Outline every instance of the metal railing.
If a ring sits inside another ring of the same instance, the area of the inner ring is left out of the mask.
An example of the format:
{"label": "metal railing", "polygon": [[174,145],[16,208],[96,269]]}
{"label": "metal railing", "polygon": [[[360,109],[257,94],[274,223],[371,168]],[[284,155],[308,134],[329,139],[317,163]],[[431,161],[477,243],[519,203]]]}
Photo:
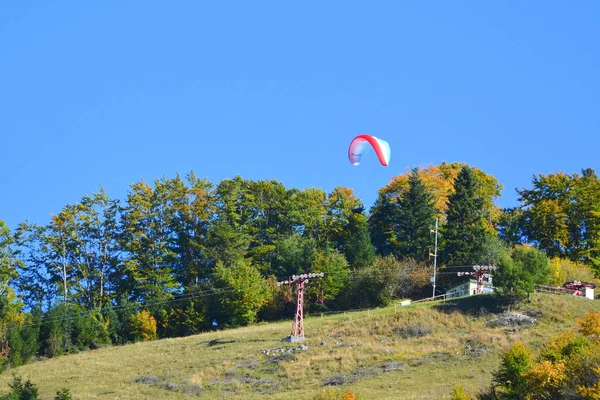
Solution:
{"label": "metal railing", "polygon": [[424,302],[434,301],[439,300],[445,300],[447,296],[446,294],[442,294],[440,295],[434,296],[412,301],[411,304],[419,303]]}
{"label": "metal railing", "polygon": [[561,295],[568,295],[572,296],[576,295],[577,290],[567,289],[567,288],[551,286],[543,285],[535,285],[534,292],[537,293],[547,293]]}

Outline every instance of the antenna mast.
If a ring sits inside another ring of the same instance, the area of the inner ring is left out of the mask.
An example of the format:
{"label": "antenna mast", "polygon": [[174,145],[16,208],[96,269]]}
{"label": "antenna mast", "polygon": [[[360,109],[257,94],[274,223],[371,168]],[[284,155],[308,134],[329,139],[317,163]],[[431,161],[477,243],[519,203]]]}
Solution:
{"label": "antenna mast", "polygon": [[[433,288],[432,299],[434,299],[436,294],[435,295],[436,289],[436,282],[437,262],[437,258],[438,236],[438,218],[436,218],[435,225],[435,229],[430,231],[435,233],[435,238],[434,253],[433,255],[434,259],[433,272],[433,276],[431,279],[432,284]],[[431,257],[431,252],[430,255]]]}

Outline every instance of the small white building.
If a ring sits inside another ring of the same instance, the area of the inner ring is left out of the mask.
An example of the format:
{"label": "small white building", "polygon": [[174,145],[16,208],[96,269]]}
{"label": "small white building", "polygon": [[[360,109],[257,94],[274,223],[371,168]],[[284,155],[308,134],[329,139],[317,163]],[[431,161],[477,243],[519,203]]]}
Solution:
{"label": "small white building", "polygon": [[595,293],[594,288],[588,287],[586,287],[585,290],[585,297],[589,299],[594,300],[595,296]]}
{"label": "small white building", "polygon": [[[463,282],[451,287],[446,290],[446,298],[449,298],[467,296],[477,294],[477,279],[471,279],[468,281]],[[494,292],[494,288],[491,282],[483,281],[481,285],[482,285],[482,293],[490,293]]]}

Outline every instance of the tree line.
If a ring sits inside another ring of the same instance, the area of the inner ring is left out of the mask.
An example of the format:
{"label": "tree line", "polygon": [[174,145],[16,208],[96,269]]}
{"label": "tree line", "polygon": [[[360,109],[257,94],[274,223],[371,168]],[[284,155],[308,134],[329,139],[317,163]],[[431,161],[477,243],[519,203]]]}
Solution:
{"label": "tree line", "polygon": [[594,279],[600,268],[600,183],[593,169],[584,169],[581,174],[535,175],[532,188],[518,190],[520,206],[502,210],[494,203],[502,188],[494,177],[477,168],[462,163],[442,164],[400,174],[380,190],[376,202],[368,211],[350,188],[337,187],[329,193],[317,188],[303,189],[288,188],[276,180],[246,180],[239,176],[214,184],[190,171],[187,175],[133,183],[124,200],[111,198],[102,188],[57,212],[46,225],[24,222],[11,231],[0,219],[0,323],[4,365],[17,365],[37,356],[52,356],[110,344],[179,336],[293,316],[291,287],[277,287],[277,281],[304,272],[325,272],[325,277],[308,284],[306,307],[310,312],[381,306],[397,298],[423,297],[430,293],[431,259],[434,220],[439,220],[441,289],[457,281],[454,267],[481,264],[498,265],[498,290],[516,296],[538,283],[555,283],[574,278]]}

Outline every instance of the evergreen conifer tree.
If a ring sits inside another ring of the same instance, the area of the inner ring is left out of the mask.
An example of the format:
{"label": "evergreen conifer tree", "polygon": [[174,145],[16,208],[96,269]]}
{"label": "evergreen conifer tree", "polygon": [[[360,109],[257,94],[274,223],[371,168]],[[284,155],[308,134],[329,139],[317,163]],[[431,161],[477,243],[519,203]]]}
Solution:
{"label": "evergreen conifer tree", "polygon": [[396,253],[396,245],[397,243],[395,234],[397,231],[397,221],[399,220],[397,202],[396,196],[392,193],[380,193],[375,204],[370,211],[371,214],[368,221],[370,237],[373,245],[377,254],[381,256],[391,255]]}
{"label": "evergreen conifer tree", "polygon": [[485,216],[484,199],[477,194],[478,183],[472,169],[468,166],[463,166],[454,183],[455,192],[449,198],[446,224],[441,231],[441,236],[443,243],[443,264],[448,265],[474,265],[483,261],[485,244],[488,236],[485,226]]}
{"label": "evergreen conifer tree", "polygon": [[414,169],[409,177],[409,190],[398,200],[398,209],[397,216],[398,220],[397,229],[398,255],[407,258],[411,258],[418,261],[422,261],[427,260],[432,243],[430,230],[433,226],[436,214],[434,196],[429,192],[419,176],[418,169]]}
{"label": "evergreen conifer tree", "polygon": [[369,235],[369,230],[366,217],[361,213],[355,213],[349,217],[349,220],[345,230],[346,232],[343,239],[338,242],[338,248],[346,258],[351,268],[363,268],[372,265],[375,259],[375,251]]}

